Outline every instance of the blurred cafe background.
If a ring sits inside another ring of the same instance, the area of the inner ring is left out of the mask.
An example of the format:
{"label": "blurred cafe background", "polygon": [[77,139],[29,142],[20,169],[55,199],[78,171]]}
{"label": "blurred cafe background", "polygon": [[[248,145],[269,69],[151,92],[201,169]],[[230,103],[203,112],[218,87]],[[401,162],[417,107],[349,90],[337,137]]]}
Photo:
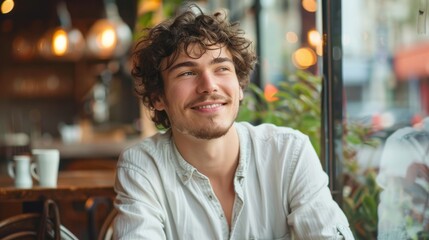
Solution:
{"label": "blurred cafe background", "polygon": [[33,1],[19,0],[17,1],[2,1],[0,21],[1,41],[0,52],[1,56],[0,75],[0,123],[2,163],[7,162],[5,158],[26,148],[45,147],[61,148],[62,158],[77,159],[117,158],[118,153],[115,144],[120,144],[139,135],[139,110],[138,103],[133,95],[132,82],[128,65],[128,54],[133,42],[133,33],[137,11],[137,1],[122,1],[119,5],[113,0],[69,1]]}
{"label": "blurred cafe background", "polygon": [[[425,234],[429,228],[426,222],[429,184],[417,175],[419,196],[417,200],[408,191],[392,190],[400,195],[388,195],[386,179],[404,178],[410,163],[417,160],[421,170],[429,159],[424,121],[429,111],[429,42],[427,22],[428,1],[424,0],[203,0],[195,2],[205,10],[227,9],[231,20],[240,22],[248,37],[254,41],[260,59],[238,119],[256,123],[267,122],[294,127],[309,135],[331,180],[330,186],[335,198],[347,214],[356,239],[376,239],[380,226],[394,233],[401,232],[414,240]],[[154,132],[154,128],[147,121],[146,113],[133,94],[133,80],[130,74],[129,54],[142,27],[151,25],[171,15],[187,3],[179,0],[42,0],[0,0],[0,173],[5,174],[4,167],[13,155],[37,147],[47,147],[61,149],[61,170],[86,169],[114,169],[117,156],[123,148]],[[418,138],[402,135],[404,130],[418,133]],[[396,139],[407,142],[392,148],[389,144]],[[386,215],[382,208],[402,214]],[[384,219],[395,219],[387,224]]]}
{"label": "blurred cafe background", "polygon": [[[114,170],[117,158],[122,149],[141,137],[140,110],[139,104],[133,93],[133,81],[130,75],[128,55],[133,44],[137,12],[137,1],[131,0],[122,1],[108,0],[75,0],[71,1],[51,0],[34,1],[28,0],[1,0],[0,5],[0,176],[8,178],[7,165],[12,159],[13,155],[30,153],[31,148],[52,148],[60,150],[60,171],[69,170]],[[93,239],[112,205],[105,200],[90,199],[83,202],[59,202],[61,218],[61,223],[81,239]],[[18,214],[20,206],[13,202],[2,202],[0,208],[0,219]]]}

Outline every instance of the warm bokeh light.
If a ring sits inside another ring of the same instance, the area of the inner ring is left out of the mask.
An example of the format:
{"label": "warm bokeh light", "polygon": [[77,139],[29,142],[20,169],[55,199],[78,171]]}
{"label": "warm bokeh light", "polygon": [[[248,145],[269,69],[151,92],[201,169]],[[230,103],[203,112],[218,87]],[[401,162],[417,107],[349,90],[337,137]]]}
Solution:
{"label": "warm bokeh light", "polygon": [[287,32],[286,35],[286,40],[290,43],[296,43],[298,41],[298,37],[296,33],[294,32]]}
{"label": "warm bokeh light", "polygon": [[320,33],[316,30],[310,30],[307,35],[309,44],[313,46],[316,46],[321,45],[322,41],[322,39]]}
{"label": "warm bokeh light", "polygon": [[302,0],[302,6],[306,11],[311,12],[316,12],[317,8],[317,4],[316,0]]}
{"label": "warm bokeh light", "polygon": [[323,44],[322,43],[316,46],[316,54],[319,56],[323,56]]}
{"label": "warm bokeh light", "polygon": [[101,58],[108,58],[114,56],[118,56],[123,54],[127,51],[131,44],[132,40],[132,34],[131,30],[126,23],[116,17],[111,19],[100,19],[94,23],[94,24],[90,29],[87,35],[86,40],[89,53],[94,56]]}
{"label": "warm bokeh light", "polygon": [[6,14],[12,11],[14,7],[14,1],[12,0],[4,0],[2,4],[1,5],[1,10],[2,14]]}
{"label": "warm bokeh light", "polygon": [[62,29],[59,29],[54,32],[53,37],[52,44],[52,48],[54,55],[59,56],[61,56],[65,54],[67,50],[68,46],[68,38],[67,33],[66,31]]}
{"label": "warm bokeh light", "polygon": [[264,89],[264,96],[267,102],[273,102],[278,100],[278,97],[274,96],[278,93],[278,90],[273,84],[267,83]]}
{"label": "warm bokeh light", "polygon": [[144,0],[146,1],[141,1],[141,4],[139,4],[138,9],[138,14],[140,15],[148,12],[155,11],[161,7],[161,0]]}
{"label": "warm bokeh light", "polygon": [[320,33],[316,30],[310,30],[308,33],[308,41],[310,45],[314,46],[315,49],[318,56],[322,56],[323,54],[323,41]]}
{"label": "warm bokeh light", "polygon": [[67,29],[62,27],[58,27],[54,29],[49,29],[39,40],[35,46],[38,52],[42,57],[50,59],[54,58],[73,59],[79,59],[83,55],[85,48],[85,43],[82,33],[77,29]]}
{"label": "warm bokeh light", "polygon": [[306,47],[303,47],[295,51],[292,57],[293,62],[296,67],[301,69],[305,69],[315,64],[317,60],[315,52],[310,48]]}
{"label": "warm bokeh light", "polygon": [[116,43],[116,36],[115,31],[111,28],[106,28],[100,35],[98,41],[99,46],[102,48],[106,49],[110,49],[114,47]]}

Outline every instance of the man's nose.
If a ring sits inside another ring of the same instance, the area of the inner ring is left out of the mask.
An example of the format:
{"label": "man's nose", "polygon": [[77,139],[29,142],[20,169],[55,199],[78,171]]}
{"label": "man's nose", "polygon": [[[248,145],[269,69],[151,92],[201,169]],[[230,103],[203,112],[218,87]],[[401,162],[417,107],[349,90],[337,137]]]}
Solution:
{"label": "man's nose", "polygon": [[214,76],[208,72],[202,72],[198,80],[197,92],[200,93],[210,94],[211,93],[216,92],[218,91],[218,87]]}

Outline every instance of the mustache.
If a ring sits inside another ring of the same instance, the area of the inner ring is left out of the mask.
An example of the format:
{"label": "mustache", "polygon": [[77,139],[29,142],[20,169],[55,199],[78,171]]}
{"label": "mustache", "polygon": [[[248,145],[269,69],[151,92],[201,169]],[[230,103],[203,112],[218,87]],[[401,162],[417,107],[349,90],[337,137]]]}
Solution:
{"label": "mustache", "polygon": [[211,94],[209,95],[204,95],[197,98],[193,100],[185,106],[187,107],[185,108],[189,108],[199,103],[207,101],[215,101],[220,100],[224,102],[228,102],[230,101],[229,98],[227,98],[221,95],[217,94]]}

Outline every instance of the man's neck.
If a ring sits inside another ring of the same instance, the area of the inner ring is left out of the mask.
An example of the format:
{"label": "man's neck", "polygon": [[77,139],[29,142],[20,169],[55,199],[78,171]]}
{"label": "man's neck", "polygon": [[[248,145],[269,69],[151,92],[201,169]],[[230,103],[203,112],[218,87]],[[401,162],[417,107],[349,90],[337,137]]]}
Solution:
{"label": "man's neck", "polygon": [[183,135],[179,133],[175,135],[173,134],[173,138],[178,149],[183,158],[197,169],[201,173],[208,177],[214,192],[216,195],[223,209],[228,224],[231,229],[233,207],[235,199],[234,180],[234,176],[238,165],[239,153],[239,138],[236,130],[234,126],[232,126],[227,133],[227,134],[219,138],[210,140],[203,140]]}
{"label": "man's neck", "polygon": [[226,134],[219,138],[209,140],[199,139],[190,136],[186,136],[179,133],[173,133],[173,138],[176,146],[183,158],[200,172],[210,178],[223,178],[235,171],[238,162],[239,148],[239,140],[238,135],[234,126],[232,126]]}

